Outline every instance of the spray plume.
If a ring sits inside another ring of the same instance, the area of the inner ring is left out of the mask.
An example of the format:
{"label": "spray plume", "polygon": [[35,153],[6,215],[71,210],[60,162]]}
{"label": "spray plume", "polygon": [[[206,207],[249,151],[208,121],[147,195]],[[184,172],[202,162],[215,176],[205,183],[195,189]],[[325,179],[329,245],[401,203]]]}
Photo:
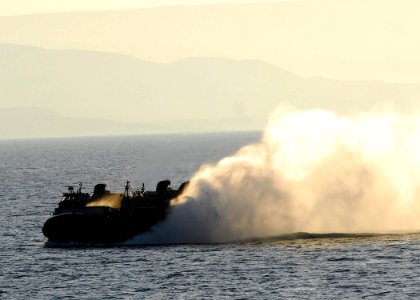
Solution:
{"label": "spray plume", "polygon": [[101,195],[100,197],[90,202],[86,205],[87,207],[100,206],[107,206],[113,208],[118,209],[121,207],[121,203],[123,198],[123,194],[117,193],[109,193],[107,194]]}
{"label": "spray plume", "polygon": [[321,110],[299,111],[289,107],[281,107],[272,115],[260,143],[246,146],[230,157],[225,158],[215,165],[204,165],[194,176],[188,189],[178,200],[167,220],[148,233],[137,237],[131,243],[206,243],[236,241],[251,238],[262,238],[297,232],[325,233],[330,232],[383,232],[397,230],[420,230],[420,159],[418,153],[420,146],[420,118],[391,112],[369,112],[350,117],[338,116],[331,112]]}

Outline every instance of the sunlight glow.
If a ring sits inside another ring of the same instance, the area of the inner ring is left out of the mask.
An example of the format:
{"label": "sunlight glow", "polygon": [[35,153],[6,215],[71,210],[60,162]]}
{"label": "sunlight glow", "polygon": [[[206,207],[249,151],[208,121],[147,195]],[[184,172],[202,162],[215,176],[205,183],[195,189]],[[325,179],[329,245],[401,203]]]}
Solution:
{"label": "sunlight glow", "polygon": [[152,7],[188,5],[201,5],[226,3],[230,4],[247,3],[275,2],[294,1],[304,1],[302,0],[273,0],[269,1],[263,0],[230,0],[226,1],[220,0],[108,0],[104,1],[100,0],[92,0],[88,1],[82,0],[72,0],[74,1],[64,0],[60,1],[52,0],[35,1],[29,0],[0,0],[0,16],[7,16],[33,14],[37,14],[63,12],[84,11],[96,11],[115,10],[136,9]]}

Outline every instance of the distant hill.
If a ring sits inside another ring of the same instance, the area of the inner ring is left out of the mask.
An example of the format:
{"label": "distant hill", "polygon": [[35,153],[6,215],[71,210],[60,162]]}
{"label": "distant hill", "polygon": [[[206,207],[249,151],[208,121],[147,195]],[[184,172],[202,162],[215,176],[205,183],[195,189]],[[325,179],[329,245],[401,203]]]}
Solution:
{"label": "distant hill", "polygon": [[282,1],[261,3],[176,6],[114,11],[57,13],[7,17],[0,17],[0,43],[7,43],[36,46],[54,49],[80,49],[127,54],[149,61],[168,62],[191,57],[220,57],[236,59],[253,59],[266,61],[305,76],[323,75],[330,78],[359,80],[376,79],[391,82],[420,82],[420,44],[418,40],[420,24],[418,0],[306,0],[302,1]]}
{"label": "distant hill", "polygon": [[[285,70],[260,61],[242,61],[214,58],[192,58],[166,64],[150,63],[125,55],[79,50],[53,50],[5,44],[0,44],[0,107],[2,116],[0,120],[0,137],[8,136],[10,130],[26,124],[20,115],[29,113],[27,118],[38,124],[41,131],[32,133],[37,136],[47,131],[54,135],[81,135],[111,132],[143,133],[160,132],[240,130],[257,130],[263,127],[270,112],[282,102],[288,102],[299,108],[325,108],[341,113],[361,110],[377,106],[392,105],[399,109],[415,109],[420,92],[420,84],[389,84],[378,82],[348,81],[338,81],[321,78],[303,78]],[[30,109],[24,112],[3,110],[10,108],[29,108],[34,107],[51,111],[41,116]],[[67,124],[73,130],[60,132],[58,124]],[[42,120],[46,126],[41,126],[36,120]]]}
{"label": "distant hill", "polygon": [[228,119],[221,119],[216,122],[213,120],[205,120],[188,119],[175,122],[165,121],[153,123],[144,123],[138,122],[128,123],[99,119],[90,119],[74,117],[65,117],[46,109],[32,108],[7,108],[5,109],[0,109],[0,139],[33,138],[64,137],[95,136],[130,135],[147,134],[158,134],[182,132],[187,133],[210,132],[219,132],[226,131],[226,127],[232,131],[251,131],[259,127],[254,124],[240,124],[234,120]]}

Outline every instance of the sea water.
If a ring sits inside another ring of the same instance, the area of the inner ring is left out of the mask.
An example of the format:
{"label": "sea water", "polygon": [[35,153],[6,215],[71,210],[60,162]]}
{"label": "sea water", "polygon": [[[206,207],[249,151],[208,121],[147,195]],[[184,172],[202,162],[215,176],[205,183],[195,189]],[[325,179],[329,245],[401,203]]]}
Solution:
{"label": "sea water", "polygon": [[158,180],[170,179],[175,188],[184,181],[190,179],[203,164],[215,163],[224,157],[232,154],[246,144],[258,142],[261,133],[226,133],[216,134],[174,135],[22,140],[0,140],[0,198],[2,207],[0,214],[0,299],[7,299],[184,299],[217,298],[239,299],[296,298],[420,298],[420,235],[415,232],[344,234],[337,232],[324,234],[292,233],[276,237],[223,243],[207,244],[197,243],[161,245],[148,245],[131,243],[109,247],[100,246],[94,247],[50,248],[45,246],[46,240],[41,231],[42,225],[50,215],[68,185],[76,185],[82,181],[86,192],[91,192],[95,183],[107,183],[111,191],[122,191],[127,180],[139,188],[144,183],[147,190],[153,190]]}

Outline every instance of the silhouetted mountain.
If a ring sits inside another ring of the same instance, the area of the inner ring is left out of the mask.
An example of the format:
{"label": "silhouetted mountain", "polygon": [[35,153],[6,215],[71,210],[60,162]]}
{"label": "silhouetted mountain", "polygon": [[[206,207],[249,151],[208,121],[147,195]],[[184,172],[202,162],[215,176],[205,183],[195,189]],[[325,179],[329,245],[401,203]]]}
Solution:
{"label": "silhouetted mountain", "polygon": [[389,82],[420,82],[420,45],[417,41],[420,24],[418,0],[354,0],[348,1],[326,0],[306,0],[302,1],[278,1],[263,3],[219,4],[215,5],[192,5],[112,11],[59,13],[6,17],[0,17],[0,43],[7,43],[36,46],[54,49],[80,49],[127,54],[149,61],[168,62],[191,57],[220,57],[236,59],[254,59],[266,61],[306,76],[320,75],[337,79],[378,79]]}
{"label": "silhouetted mountain", "polygon": [[[77,50],[47,50],[39,48],[0,44],[0,108],[17,107],[36,107],[56,112],[41,118],[46,124],[43,128],[51,131],[48,121],[60,117],[60,121],[80,129],[81,135],[91,127],[109,128],[105,131],[135,133],[227,130],[255,130],[263,127],[270,112],[282,102],[287,102],[299,108],[325,108],[341,113],[361,110],[377,106],[392,105],[399,109],[415,109],[417,97],[420,93],[420,84],[387,84],[379,82],[354,82],[330,80],[323,78],[303,78],[267,63],[256,61],[241,61],[213,58],[191,58],[167,64],[149,63],[129,56],[107,53]],[[19,113],[15,113],[15,117],[6,121],[14,123]],[[32,114],[32,123],[38,122]],[[6,120],[2,117],[2,126]],[[64,136],[70,133],[62,131]],[[56,131],[61,126],[54,126]],[[99,121],[95,119],[117,122]],[[119,130],[109,130],[113,127]],[[93,131],[95,134],[103,131]],[[53,134],[61,135],[59,131]]]}

